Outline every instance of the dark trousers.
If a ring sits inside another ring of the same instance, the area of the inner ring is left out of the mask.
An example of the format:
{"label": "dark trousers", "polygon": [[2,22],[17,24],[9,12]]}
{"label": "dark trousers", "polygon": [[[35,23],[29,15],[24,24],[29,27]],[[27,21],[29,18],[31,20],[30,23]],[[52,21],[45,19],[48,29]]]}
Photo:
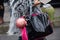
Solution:
{"label": "dark trousers", "polygon": [[0,5],[2,5],[3,9],[0,9],[0,17],[2,17],[3,19],[4,13],[4,6],[5,5],[1,4]]}

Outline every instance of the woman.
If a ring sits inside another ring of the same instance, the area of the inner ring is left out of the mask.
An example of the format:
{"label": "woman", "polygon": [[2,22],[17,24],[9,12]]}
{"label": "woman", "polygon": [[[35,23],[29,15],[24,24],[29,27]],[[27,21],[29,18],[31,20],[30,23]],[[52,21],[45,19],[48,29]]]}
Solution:
{"label": "woman", "polygon": [[0,24],[1,24],[5,21],[3,20],[4,14],[4,0],[0,0]]}
{"label": "woman", "polygon": [[[21,35],[22,37],[21,32],[21,31],[18,27],[17,29],[16,23],[16,19],[17,19],[22,16],[30,14],[29,15],[31,14],[29,13],[33,13],[30,11],[34,9],[32,8],[31,10],[31,6],[38,6],[36,5],[40,4],[40,1],[36,0],[34,0],[34,4],[32,0],[10,0],[10,6],[12,10],[12,13],[10,21],[9,29],[7,33],[8,33],[8,35],[18,34],[19,38],[18,40],[22,40]],[[40,40],[45,40],[45,37],[41,37],[43,38],[37,38],[33,39],[29,38],[29,40],[37,40],[35,39]],[[31,27],[31,23],[30,25],[27,26],[30,27]],[[36,12],[38,10],[37,8]],[[33,5],[31,5],[31,4],[32,4]],[[39,9],[40,9],[40,8],[39,7]],[[33,12],[34,12],[34,11],[33,10]],[[28,22],[29,24],[29,21]],[[28,36],[29,36],[29,35],[28,34]]]}

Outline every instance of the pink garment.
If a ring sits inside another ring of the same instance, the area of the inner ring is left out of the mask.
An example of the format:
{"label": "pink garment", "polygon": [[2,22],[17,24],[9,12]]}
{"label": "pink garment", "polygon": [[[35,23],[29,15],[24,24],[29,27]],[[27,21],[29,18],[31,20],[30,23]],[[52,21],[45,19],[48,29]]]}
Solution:
{"label": "pink garment", "polygon": [[26,27],[25,26],[22,30],[22,40],[28,40],[28,36],[26,31]]}

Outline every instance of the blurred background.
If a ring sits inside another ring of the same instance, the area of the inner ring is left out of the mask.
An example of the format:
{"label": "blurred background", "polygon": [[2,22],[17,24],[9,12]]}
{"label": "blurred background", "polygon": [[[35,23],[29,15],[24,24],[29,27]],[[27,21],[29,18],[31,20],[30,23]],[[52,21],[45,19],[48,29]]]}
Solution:
{"label": "blurred background", "polygon": [[[53,0],[50,2],[48,3],[50,4],[54,7],[55,11],[54,16],[54,22],[53,20],[54,24],[53,29],[54,31],[51,35],[47,36],[47,40],[60,40],[60,0]],[[8,3],[4,3],[5,10],[4,15],[4,23],[0,25],[0,40],[17,40],[18,38],[18,36],[8,36],[6,33],[8,29],[10,21],[10,14],[9,10],[10,12],[9,7],[7,4]]]}

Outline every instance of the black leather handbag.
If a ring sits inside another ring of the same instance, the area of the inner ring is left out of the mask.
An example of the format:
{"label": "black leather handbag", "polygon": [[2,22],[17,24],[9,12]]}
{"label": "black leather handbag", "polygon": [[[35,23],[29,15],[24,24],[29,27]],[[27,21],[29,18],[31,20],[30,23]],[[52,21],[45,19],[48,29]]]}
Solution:
{"label": "black leather handbag", "polygon": [[52,33],[53,33],[53,29],[51,23],[50,22],[47,14],[41,14],[43,13],[39,14],[33,14],[30,19],[28,15],[27,19],[29,19],[27,22],[28,24],[26,28],[27,28],[28,36],[29,39],[31,40],[35,38],[48,36],[49,35]]}

